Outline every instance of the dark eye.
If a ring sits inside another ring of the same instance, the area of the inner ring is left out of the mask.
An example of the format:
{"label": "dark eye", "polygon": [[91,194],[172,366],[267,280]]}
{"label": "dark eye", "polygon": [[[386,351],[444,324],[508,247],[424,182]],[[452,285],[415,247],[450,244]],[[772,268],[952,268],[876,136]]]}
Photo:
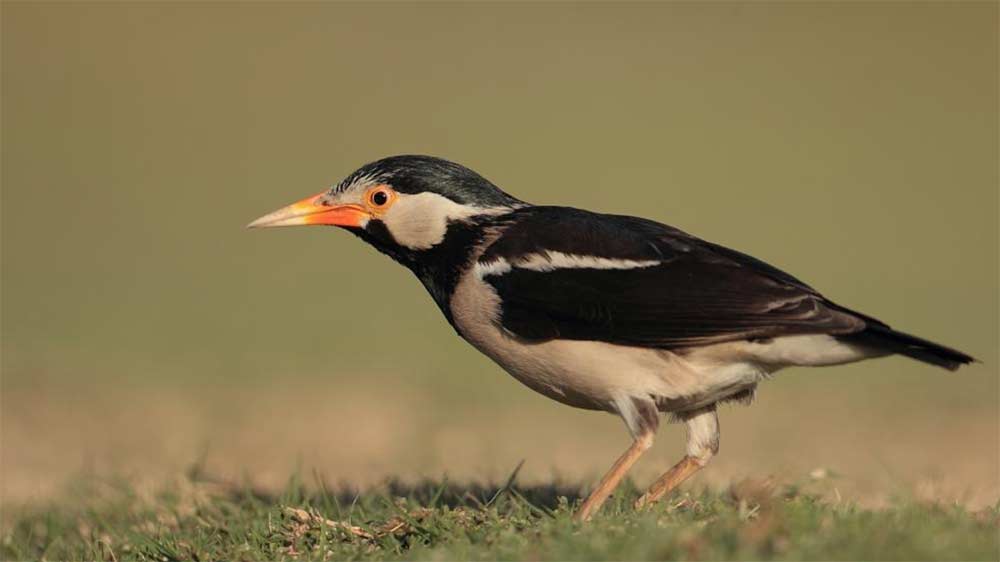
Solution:
{"label": "dark eye", "polygon": [[371,202],[376,206],[382,206],[389,202],[389,194],[382,190],[379,190],[372,193],[370,197]]}

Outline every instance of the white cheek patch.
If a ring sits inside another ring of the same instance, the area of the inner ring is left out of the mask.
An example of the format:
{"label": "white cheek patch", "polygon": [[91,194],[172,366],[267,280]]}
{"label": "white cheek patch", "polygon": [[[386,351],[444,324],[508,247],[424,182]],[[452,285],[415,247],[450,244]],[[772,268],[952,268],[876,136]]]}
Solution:
{"label": "white cheek patch", "polygon": [[462,205],[435,193],[426,192],[417,194],[408,194],[398,193],[396,202],[380,218],[384,223],[395,241],[402,246],[415,250],[426,250],[442,242],[447,232],[448,223],[463,220],[475,215],[503,213],[510,209],[487,209]]}

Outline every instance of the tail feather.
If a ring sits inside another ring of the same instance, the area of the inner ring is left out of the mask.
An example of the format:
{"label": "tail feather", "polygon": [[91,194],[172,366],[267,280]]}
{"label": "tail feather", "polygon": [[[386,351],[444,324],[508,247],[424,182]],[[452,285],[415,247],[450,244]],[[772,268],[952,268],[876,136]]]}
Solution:
{"label": "tail feather", "polygon": [[848,342],[902,355],[953,371],[961,366],[977,361],[973,357],[957,350],[908,334],[894,330],[880,323],[869,323],[865,329],[853,334],[838,336]]}

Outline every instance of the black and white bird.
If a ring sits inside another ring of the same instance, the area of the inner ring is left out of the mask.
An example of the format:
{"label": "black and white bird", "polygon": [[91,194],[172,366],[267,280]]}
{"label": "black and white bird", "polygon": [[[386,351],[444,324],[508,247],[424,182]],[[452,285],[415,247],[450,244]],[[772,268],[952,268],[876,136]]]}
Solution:
{"label": "black and white bird", "polygon": [[585,521],[602,505],[640,455],[652,445],[661,412],[669,412],[687,425],[686,456],[653,484],[636,506],[656,501],[709,462],[719,449],[718,403],[751,400],[757,384],[785,366],[832,366],[896,353],[951,370],[974,360],[968,354],[895,330],[879,320],[833,303],[802,281],[753,257],[700,239],[675,228],[642,218],[596,213],[567,207],[538,206],[516,199],[470,169],[433,156],[392,156],[363,166],[330,189],[255,220],[249,227],[332,225],[346,229],[414,272],[458,334],[528,387],[566,405],[619,414],[634,440],[582,505],[576,516]]}

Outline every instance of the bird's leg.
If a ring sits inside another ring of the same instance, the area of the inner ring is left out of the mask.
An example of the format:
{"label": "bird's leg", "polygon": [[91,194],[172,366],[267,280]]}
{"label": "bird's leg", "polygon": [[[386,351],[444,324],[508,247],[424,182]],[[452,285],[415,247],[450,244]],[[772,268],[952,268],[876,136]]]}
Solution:
{"label": "bird's leg", "polygon": [[650,401],[641,401],[626,397],[617,404],[620,413],[633,436],[634,440],[632,444],[616,461],[604,476],[598,485],[583,503],[574,517],[579,521],[587,521],[604,503],[639,457],[652,446],[659,416],[655,404]]}
{"label": "bird's leg", "polygon": [[657,501],[667,494],[700,469],[702,465],[692,457],[686,456],[676,464],[656,481],[635,503],[635,508],[640,508],[646,505]]}
{"label": "bird's leg", "polygon": [[575,519],[582,521],[588,520],[603,504],[611,494],[631,467],[645,451],[651,447],[653,442],[653,433],[638,436],[633,443],[618,459],[604,476],[597,487],[588,497],[575,515]]}
{"label": "bird's leg", "polygon": [[708,407],[681,415],[687,426],[687,447],[686,456],[652,484],[648,491],[636,501],[635,507],[638,508],[657,501],[674,489],[689,477],[704,467],[717,452],[719,447],[719,428],[715,404]]}

